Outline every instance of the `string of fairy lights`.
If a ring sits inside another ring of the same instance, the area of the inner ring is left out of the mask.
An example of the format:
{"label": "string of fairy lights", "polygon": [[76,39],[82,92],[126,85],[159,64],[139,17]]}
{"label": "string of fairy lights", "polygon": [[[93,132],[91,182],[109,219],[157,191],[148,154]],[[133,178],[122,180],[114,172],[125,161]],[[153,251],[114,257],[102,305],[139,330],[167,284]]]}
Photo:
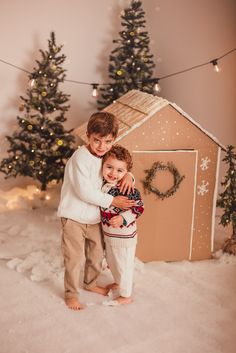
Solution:
{"label": "string of fairy lights", "polygon": [[[236,51],[236,48],[234,48],[226,52],[220,56],[205,62],[189,67],[185,69],[162,76],[149,79],[149,83],[153,83],[153,93],[155,94],[159,93],[161,89],[160,82],[168,78],[182,74],[199,68],[204,66],[209,65],[213,66],[215,72],[219,73],[221,70],[219,63],[222,59]],[[98,93],[99,87],[104,86],[110,85],[111,83],[112,82],[107,83],[91,82],[84,82],[76,80],[70,79],[66,79],[63,81],[81,85],[87,85],[91,86],[91,94],[93,97],[97,97]],[[31,73],[27,70],[22,68],[21,67],[4,60],[0,58],[0,62],[7,65],[26,73],[30,74]]]}
{"label": "string of fairy lights", "polygon": [[[156,95],[160,92],[161,89],[160,82],[168,78],[176,76],[208,65],[212,66],[216,73],[219,73],[221,70],[219,63],[222,59],[236,51],[236,48],[233,48],[220,56],[208,61],[174,72],[163,76],[151,78],[147,81],[153,85],[153,94]],[[88,82],[84,82],[72,79],[65,79],[64,81],[74,84],[82,85],[86,85],[91,87],[91,95],[96,98],[98,95],[99,86],[100,87],[108,85],[111,85],[111,83]],[[17,65],[11,63],[0,58],[0,62],[30,75],[31,73],[27,70]],[[46,194],[41,195],[42,200],[49,201],[51,197],[48,192]],[[29,85],[32,89],[34,79],[29,79]],[[40,189],[36,186],[35,193],[37,194],[41,194]],[[142,83],[141,81],[137,83]]]}

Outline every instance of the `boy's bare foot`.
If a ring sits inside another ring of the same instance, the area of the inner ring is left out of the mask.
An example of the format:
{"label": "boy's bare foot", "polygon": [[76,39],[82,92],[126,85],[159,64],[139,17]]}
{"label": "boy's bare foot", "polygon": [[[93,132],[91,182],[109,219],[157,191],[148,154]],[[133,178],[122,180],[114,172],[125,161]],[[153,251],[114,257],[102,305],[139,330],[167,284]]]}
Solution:
{"label": "boy's bare foot", "polygon": [[77,298],[65,298],[65,302],[69,309],[76,310],[80,310],[84,309],[84,306],[79,302]]}
{"label": "boy's bare foot", "polygon": [[114,299],[114,302],[115,300],[118,304],[122,305],[123,304],[129,304],[133,302],[132,298],[130,297],[124,297],[120,296]]}
{"label": "boy's bare foot", "polygon": [[109,290],[105,287],[95,286],[96,287],[88,288],[90,289],[84,288],[87,290],[95,293],[100,294],[105,296],[108,295]]}

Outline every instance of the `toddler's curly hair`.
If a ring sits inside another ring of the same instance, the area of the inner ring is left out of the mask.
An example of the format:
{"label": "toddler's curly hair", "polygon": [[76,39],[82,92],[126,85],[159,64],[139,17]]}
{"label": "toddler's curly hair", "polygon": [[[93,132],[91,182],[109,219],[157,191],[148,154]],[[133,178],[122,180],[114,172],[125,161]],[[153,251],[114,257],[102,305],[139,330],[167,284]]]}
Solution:
{"label": "toddler's curly hair", "polygon": [[126,163],[127,167],[127,171],[130,171],[132,168],[133,164],[131,155],[127,149],[122,146],[118,144],[114,144],[111,149],[104,155],[103,160],[103,164],[109,157],[113,157],[121,161],[127,162]]}

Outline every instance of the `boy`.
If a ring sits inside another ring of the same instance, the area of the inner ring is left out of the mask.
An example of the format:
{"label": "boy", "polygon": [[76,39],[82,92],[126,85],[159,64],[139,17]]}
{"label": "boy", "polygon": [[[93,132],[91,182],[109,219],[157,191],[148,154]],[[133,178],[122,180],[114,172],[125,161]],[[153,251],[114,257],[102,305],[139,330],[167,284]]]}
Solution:
{"label": "boy", "polygon": [[[64,179],[61,192],[61,198],[58,210],[58,215],[61,219],[63,232],[62,237],[62,249],[64,257],[65,271],[64,281],[65,293],[65,303],[70,309],[79,310],[83,308],[78,298],[79,275],[82,269],[84,257],[85,255],[84,282],[84,288],[97,293],[107,295],[107,289],[97,286],[96,281],[101,271],[101,267],[103,255],[103,248],[100,224],[100,211],[99,206],[104,207],[108,207],[112,205],[126,209],[132,206],[131,201],[127,197],[121,196],[115,197],[101,192],[102,182],[101,167],[103,155],[110,150],[118,132],[118,122],[115,116],[107,112],[99,112],[93,114],[88,121],[87,130],[88,145],[80,147],[71,157],[66,164]],[[121,188],[121,190],[132,187],[132,177],[127,175]]]}
{"label": "boy", "polygon": [[[127,195],[129,199],[135,200],[135,205],[131,208],[125,211],[112,205],[109,207],[101,207],[101,214],[102,226],[105,243],[105,250],[107,263],[116,282],[106,288],[118,290],[119,295],[112,301],[103,303],[109,305],[124,304],[128,304],[132,302],[131,296],[132,292],[134,265],[135,254],[137,239],[137,235],[136,218],[142,214],[144,209],[140,194],[138,190],[134,189],[135,190]],[[132,159],[128,150],[119,145],[114,145],[106,154],[103,159],[103,165],[102,167],[103,177],[106,181],[101,190],[115,197],[121,194],[117,184],[132,167]]]}

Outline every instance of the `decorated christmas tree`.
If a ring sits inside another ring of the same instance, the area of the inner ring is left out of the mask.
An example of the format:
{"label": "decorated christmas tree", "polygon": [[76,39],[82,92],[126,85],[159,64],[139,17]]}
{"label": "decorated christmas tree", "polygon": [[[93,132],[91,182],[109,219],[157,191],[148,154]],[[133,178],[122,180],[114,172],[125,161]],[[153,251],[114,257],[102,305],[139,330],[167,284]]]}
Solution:
{"label": "decorated christmas tree", "polygon": [[150,42],[147,31],[144,30],[146,22],[144,18],[145,12],[143,11],[141,1],[136,0],[132,0],[129,8],[126,8],[121,15],[121,24],[123,28],[119,33],[120,38],[112,41],[118,45],[111,53],[109,67],[109,78],[111,79],[111,83],[100,89],[101,97],[98,101],[98,105],[101,109],[110,104],[119,97],[131,89],[137,89],[149,93],[153,93],[154,79],[152,79],[153,71],[154,67],[153,56],[150,52],[149,47],[149,42]]}
{"label": "decorated christmas tree", "polygon": [[21,97],[22,103],[19,109],[22,115],[17,117],[18,121],[18,129],[12,135],[6,137],[9,142],[10,146],[8,150],[9,156],[1,161],[0,167],[0,171],[6,174],[6,177],[27,176],[39,181],[41,185],[41,190],[46,190],[48,183],[52,181],[59,182],[63,178],[66,161],[70,157],[74,150],[73,144],[74,138],[71,134],[71,130],[65,130],[63,124],[66,120],[65,115],[70,106],[67,104],[69,100],[69,95],[64,94],[59,88],[59,84],[63,82],[65,78],[65,71],[61,66],[67,56],[61,53],[62,46],[56,46],[55,35],[52,31],[48,44],[48,50],[40,50],[41,56],[41,61],[36,60],[37,66],[33,72],[29,74],[29,86],[26,92],[26,97]]}
{"label": "decorated christmas tree", "polygon": [[228,165],[228,169],[224,180],[221,184],[224,188],[223,192],[219,194],[219,198],[217,201],[217,206],[223,209],[223,214],[222,214],[220,222],[224,227],[230,224],[232,225],[232,236],[228,239],[226,241],[223,247],[223,251],[230,253],[236,254],[236,155],[234,152],[234,146],[230,145],[227,147],[226,156],[222,159]]}

